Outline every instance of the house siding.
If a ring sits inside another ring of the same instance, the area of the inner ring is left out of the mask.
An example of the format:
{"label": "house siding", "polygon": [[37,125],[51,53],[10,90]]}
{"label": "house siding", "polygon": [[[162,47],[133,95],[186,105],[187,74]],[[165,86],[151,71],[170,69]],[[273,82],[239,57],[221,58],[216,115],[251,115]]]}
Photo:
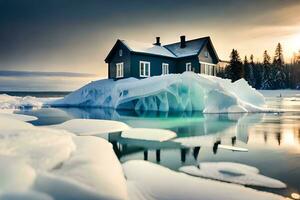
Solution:
{"label": "house siding", "polygon": [[192,71],[196,72],[194,73],[199,73],[200,71],[200,67],[199,60],[197,56],[193,56],[191,57],[187,57],[178,59],[178,60],[176,64],[177,68],[176,73],[182,73],[186,71],[186,63],[191,63],[192,67]]}
{"label": "house siding", "polygon": [[[116,78],[116,64],[119,63],[123,62],[124,64],[124,73],[122,78],[126,78],[131,77],[130,51],[123,45],[119,45],[117,49],[114,53],[112,57],[111,61],[108,65],[109,78],[116,79],[122,79],[120,78]],[[119,50],[122,49],[122,56],[119,56]]]}
{"label": "house siding", "polygon": [[176,63],[175,59],[170,58],[166,57],[158,56],[147,55],[143,54],[131,53],[131,76],[134,77],[138,78],[142,78],[144,77],[140,77],[139,64],[140,61],[143,61],[150,62],[150,76],[157,76],[162,74],[162,63],[168,63],[169,65],[169,73],[176,73]]}

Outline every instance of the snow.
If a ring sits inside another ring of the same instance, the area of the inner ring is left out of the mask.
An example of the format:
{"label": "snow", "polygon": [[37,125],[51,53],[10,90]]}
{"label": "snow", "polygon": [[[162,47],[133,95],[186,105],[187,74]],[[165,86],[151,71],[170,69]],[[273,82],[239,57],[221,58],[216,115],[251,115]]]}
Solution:
{"label": "snow", "polygon": [[214,200],[218,199],[227,200],[241,200],[239,199],[248,200],[281,200],[285,199],[284,197],[270,193],[258,191],[253,189],[238,185],[220,182],[187,175],[186,174],[177,172],[156,164],[145,161],[136,161],[129,161],[123,164],[123,168],[126,176],[127,177],[130,199],[135,200],[151,199],[161,200],[159,199],[168,200],[177,200],[181,199],[198,200],[202,199],[209,200]]}
{"label": "snow", "polygon": [[282,90],[260,90],[258,91],[266,97],[293,97],[300,98],[300,90],[293,90],[286,89]]}
{"label": "snow", "polygon": [[19,158],[15,157],[4,156],[0,155],[0,178],[1,176],[0,183],[0,191],[3,190],[9,190],[20,191],[28,189],[32,184],[33,183],[36,176],[35,170],[25,162]]}
{"label": "snow", "polygon": [[177,57],[166,48],[164,46],[154,45],[150,43],[146,43],[129,40],[121,40],[125,46],[127,46],[131,51],[138,52],[147,53],[149,54],[160,55],[175,58]]}
{"label": "snow", "polygon": [[47,127],[37,127],[12,117],[0,116],[0,186],[0,199],[23,199],[39,199],[99,199],[127,199],[127,187],[126,182],[121,165],[116,156],[110,143],[103,139],[91,136],[79,137],[72,133],[64,130],[55,129]]}
{"label": "snow", "polygon": [[78,135],[99,135],[107,133],[120,132],[129,129],[130,127],[126,124],[122,122],[110,120],[103,120],[83,119],[73,119],[58,125],[49,126],[57,129],[61,129],[69,131]]}
{"label": "snow", "polygon": [[62,167],[56,170],[54,170],[54,174],[72,179],[84,184],[85,185],[90,187],[94,191],[99,193],[103,196],[109,197],[112,199],[124,199],[127,195],[127,190],[126,181],[123,174],[122,167],[116,156],[112,150],[112,145],[105,140],[101,138],[97,138],[89,136],[84,137],[75,137],[74,140],[77,149],[76,150],[75,154],[71,156],[68,160],[63,163]]}
{"label": "snow", "polygon": [[4,113],[3,114],[0,110],[0,116],[10,118],[15,119],[26,122],[37,120],[39,118],[32,116],[19,114],[9,113],[8,112]]}
{"label": "snow", "polygon": [[272,188],[286,188],[286,185],[282,182],[278,180],[268,177],[259,174],[259,170],[251,166],[246,165],[237,163],[223,162],[211,162],[205,163],[199,163],[199,167],[193,166],[184,166],[179,169],[179,171],[195,176],[217,180],[233,183],[244,185],[258,186]]}
{"label": "snow", "polygon": [[24,97],[10,96],[6,94],[0,94],[0,109],[14,109],[33,108],[38,108],[42,107],[43,104],[38,98],[29,96]]}
{"label": "snow", "polygon": [[121,109],[157,111],[202,111],[205,113],[224,113],[259,112],[268,111],[262,107],[265,105],[264,96],[252,88],[243,80],[233,83],[228,79],[222,79],[217,77],[200,74],[196,74],[192,72],[186,72],[182,74],[173,74],[151,77],[139,80],[134,78],[124,79],[117,81],[109,80],[102,80],[93,82],[68,95],[64,98],[53,102],[52,105],[59,106],[97,107],[103,107]]}
{"label": "snow", "polygon": [[175,132],[169,130],[159,129],[141,128],[131,128],[133,129],[129,129],[122,132],[121,137],[125,138],[136,139],[144,140],[159,141],[161,142],[169,140],[177,136]]}

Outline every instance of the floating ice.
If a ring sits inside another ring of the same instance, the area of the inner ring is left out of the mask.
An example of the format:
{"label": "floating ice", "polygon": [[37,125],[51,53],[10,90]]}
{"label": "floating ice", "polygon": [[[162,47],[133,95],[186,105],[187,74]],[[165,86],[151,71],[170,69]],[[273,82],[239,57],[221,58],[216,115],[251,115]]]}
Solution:
{"label": "floating ice", "polygon": [[134,139],[147,140],[156,141],[160,141],[160,142],[169,140],[175,137],[176,137],[176,133],[172,131],[168,130],[160,129],[140,128],[131,128],[133,129],[129,129],[122,132],[121,137],[126,138]]}
{"label": "floating ice", "polygon": [[52,105],[61,106],[96,107],[106,107],[120,109],[142,110],[165,111],[202,111],[206,113],[249,112],[261,112],[266,110],[261,107],[265,104],[263,96],[249,85],[243,79],[232,84],[230,80],[211,76],[189,72],[181,74],[173,74],[151,77],[139,80],[134,78],[130,78],[116,81],[110,79],[93,82],[70,94],[64,98],[53,102]]}
{"label": "floating ice", "polygon": [[130,127],[126,124],[122,122],[110,120],[80,119],[73,119],[58,125],[49,126],[57,129],[61,129],[69,131],[78,135],[100,135],[106,133],[120,132],[129,129]]}
{"label": "floating ice", "polygon": [[248,200],[284,200],[285,198],[281,196],[266,192],[262,192],[239,185],[226,183],[195,177],[182,173],[177,172],[156,164],[145,161],[129,161],[123,164],[123,168],[129,185],[129,194],[131,200],[151,199],[162,200],[183,200],[181,199],[198,200],[202,199],[209,200],[221,199],[224,200],[241,200],[239,199]]}
{"label": "floating ice", "polygon": [[54,200],[53,198],[43,193],[32,191],[11,191],[7,192],[4,192],[0,194],[0,200]]}
{"label": "floating ice", "polygon": [[237,163],[223,162],[213,162],[209,163],[200,163],[199,168],[195,166],[184,166],[179,169],[179,171],[195,176],[213,179],[227,182],[239,184],[244,185],[258,186],[272,188],[286,188],[286,185],[282,182],[278,180],[258,174],[259,170],[251,166],[246,165]]}

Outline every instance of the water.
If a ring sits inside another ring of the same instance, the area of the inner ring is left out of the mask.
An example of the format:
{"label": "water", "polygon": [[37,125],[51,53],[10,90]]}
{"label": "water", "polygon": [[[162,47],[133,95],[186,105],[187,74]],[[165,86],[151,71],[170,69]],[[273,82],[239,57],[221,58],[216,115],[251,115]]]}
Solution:
{"label": "water", "polygon": [[[261,174],[278,179],[284,182],[288,185],[288,189],[274,189],[258,188],[256,189],[277,193],[285,196],[289,196],[293,193],[300,193],[300,101],[299,96],[295,97],[282,98],[274,97],[267,98],[267,103],[270,107],[283,109],[287,112],[279,113],[233,114],[204,114],[197,112],[171,113],[145,112],[138,113],[134,112],[105,109],[59,108],[45,108],[37,110],[22,111],[21,113],[26,114],[33,115],[39,118],[37,121],[31,122],[36,125],[47,125],[61,123],[67,120],[75,118],[106,119],[110,119],[122,121],[133,127],[160,128],[169,129],[175,131],[180,138],[189,137],[193,137],[192,142],[202,144],[188,148],[178,143],[168,141],[162,143],[136,140],[121,138],[119,134],[110,134],[108,139],[112,142],[115,151],[121,162],[134,159],[146,159],[152,162],[158,163],[175,170],[184,165],[195,165],[200,162],[207,161],[222,161],[237,162],[257,167],[261,172]],[[218,148],[216,142],[227,145],[234,145],[240,147],[247,148],[249,152],[241,152],[222,149]]]}

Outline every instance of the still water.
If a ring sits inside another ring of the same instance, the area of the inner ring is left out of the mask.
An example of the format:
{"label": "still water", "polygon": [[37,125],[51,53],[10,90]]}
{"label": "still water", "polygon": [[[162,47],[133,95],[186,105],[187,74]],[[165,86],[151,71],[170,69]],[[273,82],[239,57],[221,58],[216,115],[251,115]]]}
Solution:
{"label": "still water", "polygon": [[[90,109],[76,108],[44,108],[37,110],[20,111],[23,114],[28,114],[40,118],[33,122],[34,125],[44,125],[57,124],[73,118],[102,119],[110,119],[124,122],[133,127],[156,128],[162,128],[171,130],[176,132],[179,138],[188,138],[189,147],[170,141],[161,143],[121,138],[119,134],[110,134],[107,137],[113,145],[115,151],[121,162],[134,159],[143,159],[160,164],[175,170],[184,165],[195,165],[200,162],[207,161],[218,161],[237,162],[257,167],[261,172],[261,174],[278,179],[284,182],[288,185],[288,189],[274,189],[256,188],[256,189],[274,192],[285,196],[289,196],[293,193],[300,193],[300,98],[298,96],[289,98],[275,97],[270,97],[266,99],[269,107],[282,109],[286,112],[274,113],[234,114],[204,114],[197,112],[171,113],[153,112],[133,112],[91,108]],[[243,152],[227,150],[218,148],[219,143],[227,145],[231,145],[239,147],[247,148],[249,152]]]}

